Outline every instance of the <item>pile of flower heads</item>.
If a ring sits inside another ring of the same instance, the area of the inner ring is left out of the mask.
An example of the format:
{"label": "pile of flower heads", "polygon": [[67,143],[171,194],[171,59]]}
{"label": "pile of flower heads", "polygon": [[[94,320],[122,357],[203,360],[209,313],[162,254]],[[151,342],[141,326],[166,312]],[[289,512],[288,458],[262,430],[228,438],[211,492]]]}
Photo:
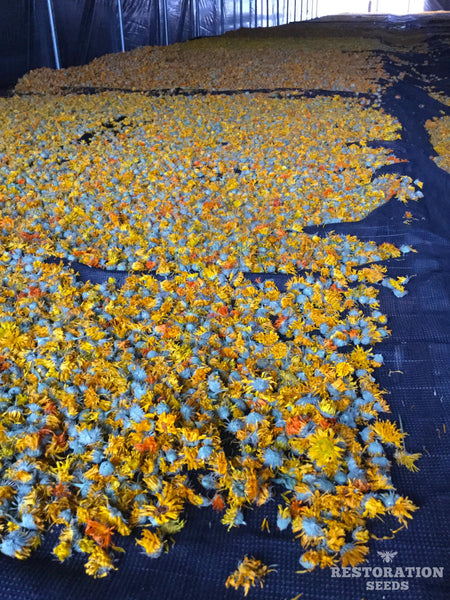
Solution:
{"label": "pile of flower heads", "polygon": [[360,29],[357,35],[325,37],[316,33],[308,36],[284,33],[277,27],[262,33],[247,31],[227,34],[218,38],[204,38],[162,47],[154,46],[140,47],[121,54],[111,54],[97,58],[86,65],[57,70],[42,68],[30,72],[20,79],[15,89],[19,93],[65,94],[71,91],[85,88],[131,90],[136,91],[179,89],[226,90],[247,89],[251,90],[281,88],[322,89],[338,91],[355,91],[376,93],[380,90],[379,79],[388,76],[383,68],[382,58],[372,51],[380,49],[380,41],[372,37],[362,37]]}
{"label": "pile of flower heads", "polygon": [[430,136],[431,143],[438,156],[431,157],[440,168],[450,173],[450,116],[449,115],[429,120],[424,124]]}
{"label": "pile of flower heads", "polygon": [[233,270],[295,273],[303,258],[302,239],[298,234],[304,226],[359,220],[394,196],[404,202],[421,196],[409,177],[391,174],[376,175],[376,169],[400,161],[382,142],[399,139],[400,123],[380,110],[361,106],[357,99],[330,97],[277,99],[263,95],[151,98],[145,96],[104,94],[97,96],[0,100],[0,203],[3,227],[20,242],[24,241],[42,256],[58,256],[99,268],[167,273],[218,265],[229,273]]}
{"label": "pile of flower heads", "polygon": [[[146,96],[102,94],[98,96],[14,98],[1,101],[0,185],[0,552],[25,559],[52,525],[59,526],[59,539],[53,551],[62,562],[75,552],[85,554],[87,574],[104,577],[114,567],[121,537],[138,530],[137,544],[150,556],[158,556],[183,524],[187,504],[220,511],[225,527],[244,525],[246,509],[280,497],[277,525],[298,535],[301,564],[307,569],[335,564],[356,565],[367,557],[370,520],[391,515],[403,526],[416,507],[396,490],[390,477],[389,448],[399,462],[413,469],[415,457],[404,450],[404,433],[384,415],[389,409],[373,373],[384,360],[372,347],[388,335],[387,318],[377,300],[382,285],[401,298],[406,292],[407,277],[390,278],[386,264],[412,250],[335,234],[309,235],[304,226],[358,220],[393,196],[405,202],[422,196],[409,177],[393,174],[377,175],[376,169],[400,160],[380,142],[398,139],[400,126],[392,117],[350,98],[278,98],[261,95],[150,98]],[[113,277],[103,284],[83,283],[61,258],[92,266],[131,272],[121,288]],[[285,273],[286,286],[277,287],[267,273]],[[228,584],[239,584],[241,573]],[[261,273],[256,280],[245,272]]]}
{"label": "pile of flower heads", "polygon": [[303,234],[304,267],[301,275],[293,276],[283,292],[270,281],[251,283],[240,274],[227,276],[220,272],[180,273],[162,282],[149,275],[131,276],[120,290],[113,279],[104,284],[79,283],[71,271],[60,265],[46,264],[33,254],[4,242],[0,257],[2,284],[0,295],[0,432],[2,481],[0,487],[1,552],[23,559],[38,545],[45,530],[54,523],[63,527],[54,553],[62,561],[74,551],[88,554],[86,572],[100,577],[112,568],[117,534],[126,535],[139,526],[139,543],[150,556],[158,556],[167,538],[183,526],[183,509],[187,503],[223,511],[223,524],[233,526],[244,523],[246,507],[263,504],[273,495],[273,486],[284,492],[285,505],[280,507],[278,527],[292,526],[306,550],[300,562],[308,568],[336,564],[358,564],[368,552],[368,520],[391,513],[403,524],[415,507],[393,489],[385,446],[403,452],[403,433],[391,422],[379,417],[389,409],[372,373],[383,361],[371,348],[387,334],[386,317],[379,309],[377,284],[384,283],[402,295],[406,281],[386,278],[385,268],[375,262],[402,255],[394,246],[332,235],[323,239]]}
{"label": "pile of flower heads", "polygon": [[438,101],[447,106],[450,106],[450,96],[447,96],[444,92],[440,91],[436,91],[433,87],[430,86],[426,88],[430,97]]}

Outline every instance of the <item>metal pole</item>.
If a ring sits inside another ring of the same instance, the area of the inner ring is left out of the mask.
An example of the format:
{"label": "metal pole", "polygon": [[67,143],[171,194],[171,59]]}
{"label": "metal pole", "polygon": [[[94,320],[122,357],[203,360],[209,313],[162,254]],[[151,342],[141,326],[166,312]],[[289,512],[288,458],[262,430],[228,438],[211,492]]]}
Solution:
{"label": "metal pole", "polygon": [[195,0],[196,8],[196,24],[195,22],[196,28],[196,37],[200,37],[200,9],[199,0]]}
{"label": "metal pole", "polygon": [[117,0],[118,7],[119,27],[120,31],[121,47],[121,52],[125,52],[124,32],[123,25],[122,8],[121,4],[121,0]]}
{"label": "metal pole", "polygon": [[277,26],[281,25],[280,24],[279,5],[279,0],[277,0],[276,4],[277,8],[277,16],[276,18],[277,22]]}
{"label": "metal pole", "polygon": [[258,0],[255,0],[255,28],[259,27],[258,26]]}
{"label": "metal pole", "polygon": [[243,28],[243,0],[240,0],[240,28]]}
{"label": "metal pole", "polygon": [[159,0],[153,0],[154,25],[155,35],[155,45],[162,45],[161,36],[161,18],[160,13]]}
{"label": "metal pole", "polygon": [[49,19],[53,46],[55,62],[56,67],[58,70],[61,68],[60,63],[58,47],[57,42],[55,25],[54,18],[52,2],[51,0],[47,0],[48,11],[49,15]]}
{"label": "metal pole", "polygon": [[224,0],[220,0],[221,21],[221,34],[223,34],[225,29],[225,24],[224,5]]}
{"label": "metal pole", "polygon": [[269,27],[269,0],[266,0],[266,26]]}
{"label": "metal pole", "polygon": [[163,18],[163,23],[164,41],[164,45],[169,45],[168,26],[167,5],[167,0],[162,0]]}

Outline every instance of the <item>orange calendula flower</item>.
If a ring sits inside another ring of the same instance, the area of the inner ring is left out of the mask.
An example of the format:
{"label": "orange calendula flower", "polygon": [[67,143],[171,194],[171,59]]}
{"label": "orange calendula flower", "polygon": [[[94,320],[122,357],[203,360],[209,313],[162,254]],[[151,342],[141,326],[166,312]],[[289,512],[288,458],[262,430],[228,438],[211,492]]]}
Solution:
{"label": "orange calendula flower", "polygon": [[86,535],[88,535],[103,548],[108,548],[111,542],[111,536],[114,532],[114,527],[109,527],[99,522],[89,519],[88,518],[86,525]]}

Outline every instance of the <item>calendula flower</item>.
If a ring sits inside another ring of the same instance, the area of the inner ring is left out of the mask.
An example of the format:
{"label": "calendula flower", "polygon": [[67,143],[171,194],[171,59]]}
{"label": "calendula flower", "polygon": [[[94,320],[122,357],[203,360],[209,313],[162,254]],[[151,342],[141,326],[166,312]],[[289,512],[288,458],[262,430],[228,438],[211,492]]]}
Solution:
{"label": "calendula flower", "polygon": [[325,531],[318,523],[314,518],[310,517],[306,517],[301,519],[302,539],[303,537],[307,546],[308,542],[315,538],[323,538]]}
{"label": "calendula flower", "polygon": [[409,453],[404,449],[397,450],[394,454],[395,459],[398,464],[406,466],[409,470],[416,472],[420,469],[416,466],[415,462],[421,458],[421,453]]}
{"label": "calendula flower", "polygon": [[364,504],[364,509],[363,516],[368,516],[371,518],[375,518],[376,516],[380,516],[384,514],[386,509],[381,501],[372,496],[366,497]]}
{"label": "calendula flower", "polygon": [[116,568],[113,566],[111,557],[102,549],[96,545],[89,554],[89,558],[85,566],[87,574],[92,576],[101,578],[106,576],[111,570]]}
{"label": "calendula flower", "polygon": [[378,421],[369,427],[378,435],[382,442],[399,447],[402,447],[405,434],[399,430],[395,423],[388,421]]}
{"label": "calendula flower", "polygon": [[319,427],[314,434],[309,437],[309,442],[308,455],[311,460],[314,460],[319,467],[333,468],[337,467],[337,462],[344,452],[343,448],[338,445],[339,441],[335,436],[334,430],[328,429],[324,430]]}
{"label": "calendula flower", "polygon": [[290,508],[288,507],[282,508],[280,504],[278,508],[277,524],[278,528],[282,530],[286,529],[291,522]]}
{"label": "calendula flower", "polygon": [[146,554],[152,557],[156,557],[160,555],[163,549],[163,543],[161,539],[157,534],[153,532],[145,528],[140,539],[136,540],[136,543],[142,546],[145,550]]}
{"label": "calendula flower", "polygon": [[369,551],[369,549],[366,545],[349,543],[343,546],[340,551],[340,556],[343,567],[350,566],[354,567],[362,563],[365,559]]}
{"label": "calendula flower", "polygon": [[245,556],[243,560],[239,563],[238,567],[227,579],[225,583],[226,588],[231,587],[237,590],[238,588],[243,587],[245,597],[251,588],[259,584],[262,589],[265,576],[275,570],[264,564],[261,560]]}
{"label": "calendula flower", "polygon": [[111,542],[111,536],[114,531],[114,528],[108,527],[101,523],[88,519],[86,524],[86,528],[85,533],[93,539],[97,544],[103,548],[108,548]]}
{"label": "calendula flower", "polygon": [[403,497],[399,497],[389,511],[392,514],[397,518],[402,525],[407,526],[407,519],[412,519],[412,513],[418,508],[407,498]]}

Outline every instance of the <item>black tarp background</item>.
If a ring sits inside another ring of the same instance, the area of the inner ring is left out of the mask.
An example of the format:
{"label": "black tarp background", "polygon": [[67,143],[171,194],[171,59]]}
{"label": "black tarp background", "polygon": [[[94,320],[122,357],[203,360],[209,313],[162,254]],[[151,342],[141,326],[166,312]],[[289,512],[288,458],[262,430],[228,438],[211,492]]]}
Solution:
{"label": "black tarp background", "polygon": [[29,70],[31,49],[32,35],[30,17],[30,12],[24,2],[9,2],[6,0],[1,0],[0,5],[0,87],[5,87],[14,83],[18,76]]}
{"label": "black tarp background", "polygon": [[427,11],[437,11],[442,10],[446,11],[450,10],[450,0],[425,0],[424,10]]}
{"label": "black tarp background", "polygon": [[[56,44],[61,67],[84,64],[104,54],[128,50],[145,45],[163,45],[199,37],[217,35],[235,29],[273,26],[289,22],[313,19],[320,13],[320,0],[0,0],[0,89],[14,85],[18,78],[32,69],[44,66],[54,68],[56,64],[49,12],[53,13]],[[425,0],[425,9],[430,11],[441,10],[450,10],[450,0]],[[336,13],[340,12],[343,5],[338,0],[332,5]],[[360,1],[361,12],[367,10],[367,2]],[[122,46],[121,21],[123,34]]]}

